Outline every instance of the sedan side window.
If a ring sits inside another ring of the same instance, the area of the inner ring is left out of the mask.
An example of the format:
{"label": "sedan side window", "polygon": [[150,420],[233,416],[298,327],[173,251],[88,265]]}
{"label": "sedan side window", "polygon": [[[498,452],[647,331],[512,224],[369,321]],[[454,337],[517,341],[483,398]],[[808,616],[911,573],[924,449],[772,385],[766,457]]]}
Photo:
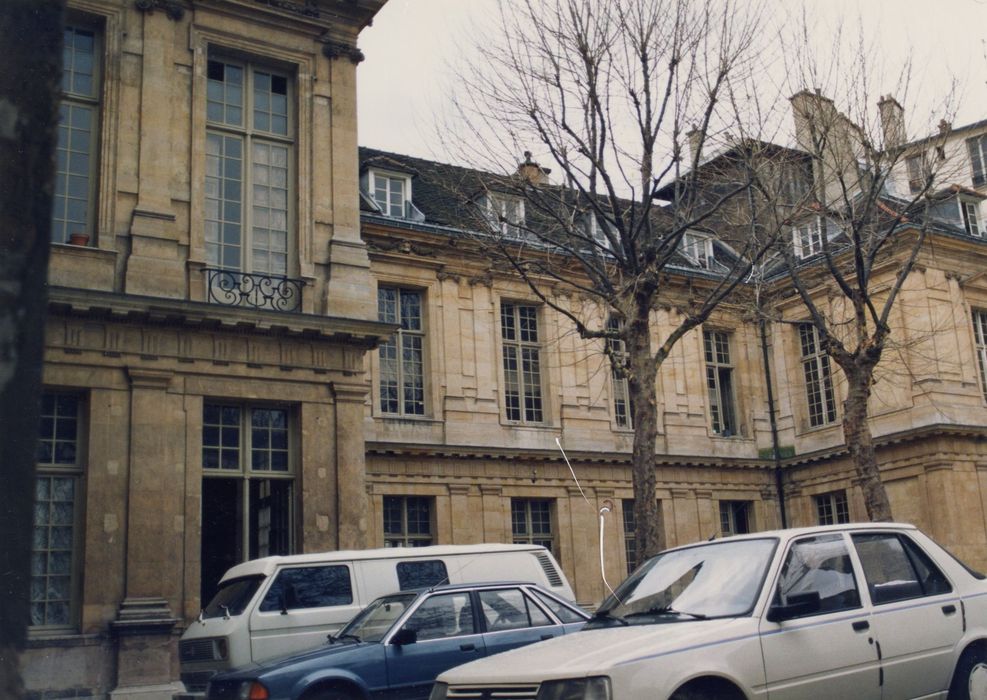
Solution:
{"label": "sedan side window", "polygon": [[809,537],[798,540],[791,546],[782,571],[775,602],[780,605],[788,605],[806,594],[819,594],[819,607],[815,614],[832,612],[860,607],[860,597],[846,543],[840,534]]}
{"label": "sedan side window", "polygon": [[548,625],[553,624],[546,614],[529,600],[519,589],[480,590],[479,597],[487,630],[491,632],[514,629]]}
{"label": "sedan side window", "polygon": [[405,623],[404,628],[416,630],[418,641],[451,637],[475,633],[472,608],[469,592],[435,595],[423,602]]}
{"label": "sedan side window", "polygon": [[872,602],[876,605],[923,596],[951,592],[951,586],[943,574],[921,550],[910,541],[894,533],[868,533],[852,535],[863,568]]}

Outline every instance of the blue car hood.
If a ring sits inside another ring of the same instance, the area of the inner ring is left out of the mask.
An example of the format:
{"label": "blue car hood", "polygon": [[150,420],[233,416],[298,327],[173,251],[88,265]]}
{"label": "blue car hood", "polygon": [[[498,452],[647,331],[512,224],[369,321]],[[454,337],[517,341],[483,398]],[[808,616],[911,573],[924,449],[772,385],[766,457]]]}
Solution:
{"label": "blue car hood", "polygon": [[265,661],[261,663],[253,663],[216,676],[216,680],[256,679],[286,670],[301,671],[304,667],[319,668],[333,667],[344,668],[352,664],[365,660],[381,647],[378,642],[370,643],[338,642],[333,644],[329,644],[307,651]]}

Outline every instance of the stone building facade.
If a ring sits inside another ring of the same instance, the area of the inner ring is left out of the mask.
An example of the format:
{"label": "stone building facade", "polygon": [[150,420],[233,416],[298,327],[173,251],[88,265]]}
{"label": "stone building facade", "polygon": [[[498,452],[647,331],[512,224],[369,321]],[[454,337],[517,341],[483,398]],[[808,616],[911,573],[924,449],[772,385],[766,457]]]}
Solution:
{"label": "stone building facade", "polygon": [[369,529],[364,463],[365,353],[393,329],[376,321],[368,255],[360,236],[356,118],[357,37],[385,0],[70,0],[66,19],[64,75],[53,222],[36,507],[30,641],[21,663],[28,689],[37,695],[170,698],[178,684],[177,639],[229,564],[268,554],[364,546]]}
{"label": "stone building facade", "polygon": [[[483,256],[471,255],[463,210],[448,200],[448,183],[469,182],[477,173],[403,155],[363,149],[361,179],[365,197],[363,224],[383,321],[404,324],[397,337],[370,355],[371,402],[367,430],[367,466],[373,542],[539,541],[551,547],[573,582],[579,602],[596,604],[605,592],[598,552],[600,510],[605,507],[603,560],[609,579],[619,579],[635,562],[630,471],[631,424],[623,382],[614,376],[600,345],[580,340],[567,320],[544,303],[516,276],[497,274]],[[685,336],[660,370],[655,393],[660,417],[658,492],[663,540],[669,546],[734,532],[865,519],[868,515],[839,424],[845,387],[838,369],[804,333],[805,311],[794,294],[777,306],[783,323],[767,324],[763,337],[757,321],[740,306],[724,305],[702,328]],[[987,567],[987,486],[985,468],[987,337],[983,274],[987,253],[982,214],[987,123],[952,130],[936,222],[896,309],[892,344],[878,370],[870,411],[884,481],[897,519],[916,523],[975,567]],[[927,138],[909,144],[889,185],[907,194],[909,159],[934,145]],[[538,369],[527,379],[510,374],[515,356],[533,351]],[[675,328],[677,308],[655,310],[656,338]],[[701,264],[678,270],[683,286],[704,272]],[[512,393],[537,401],[538,411],[517,410]],[[514,333],[524,324],[534,332],[527,344]],[[882,273],[889,282],[898,266],[893,258]],[[774,460],[772,417],[781,459]],[[524,212],[518,202],[501,211]],[[556,440],[567,450],[571,472]]]}

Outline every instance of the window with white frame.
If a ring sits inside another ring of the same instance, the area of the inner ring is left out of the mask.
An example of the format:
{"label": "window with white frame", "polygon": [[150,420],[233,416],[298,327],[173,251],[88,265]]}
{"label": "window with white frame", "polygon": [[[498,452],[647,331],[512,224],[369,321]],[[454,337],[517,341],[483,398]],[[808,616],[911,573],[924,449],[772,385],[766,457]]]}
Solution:
{"label": "window with white frame", "polygon": [[[629,384],[626,371],[627,355],[625,341],[617,337],[611,337],[606,339],[610,354],[611,370],[611,380],[613,395],[614,423],[621,428],[631,428],[633,423],[633,409],[630,399]],[[608,320],[608,330],[615,332],[620,331],[621,323],[617,317],[611,316]]]}
{"label": "window with white frame", "polygon": [[812,428],[836,422],[836,406],[833,388],[829,358],[821,346],[818,330],[810,322],[798,325],[801,351],[801,361],[806,388],[809,424]]}
{"label": "window with white frame", "polygon": [[987,184],[987,134],[983,134],[966,140],[970,158],[973,177],[972,180],[974,187],[980,187]]}
{"label": "window with white frame", "polygon": [[683,253],[690,261],[704,269],[709,269],[712,262],[714,254],[713,247],[713,241],[711,237],[693,232],[686,232],[682,237],[680,246]]}
{"label": "window with white frame", "polygon": [[400,325],[395,334],[379,345],[379,406],[382,413],[400,415],[425,415],[424,380],[424,353],[423,296],[420,291],[396,288],[382,287],[378,289],[378,317],[381,322]]}
{"label": "window with white frame", "polygon": [[606,221],[602,226],[595,212],[589,211],[582,215],[580,221],[580,225],[585,236],[594,241],[599,248],[590,248],[596,252],[601,248],[607,251],[611,250],[611,242],[607,235],[607,230],[613,231],[613,226]]}
{"label": "window with white frame", "polygon": [[981,310],[973,310],[973,316],[974,334],[978,361],[978,365],[983,395],[987,399],[987,311]]}
{"label": "window with white frame", "polygon": [[485,198],[485,212],[492,231],[508,238],[520,239],[524,237],[524,229],[525,215],[524,200],[520,198],[502,194],[487,194]]}
{"label": "window with white frame", "polygon": [[233,564],[264,556],[290,554],[294,546],[294,517],[295,441],[289,408],[275,406],[229,404],[206,401],[203,406],[202,439],[202,528],[201,555],[203,600],[208,600],[223,573]]}
{"label": "window with white frame", "polygon": [[78,584],[79,562],[78,532],[82,505],[82,484],[84,464],[81,439],[82,423],[81,416],[82,400],[77,394],[58,392],[43,392],[41,401],[40,434],[36,466],[30,597],[30,626],[42,628],[69,628],[77,623],[79,616]]}
{"label": "window with white frame", "polygon": [[712,431],[717,434],[725,437],[734,436],[738,433],[735,404],[734,385],[734,368],[731,361],[730,350],[730,336],[727,332],[703,330],[703,335],[707,385]]}
{"label": "window with white frame", "polygon": [[822,217],[815,218],[792,228],[793,244],[796,256],[800,258],[807,258],[822,251],[825,232],[825,223]]}
{"label": "window with white frame", "polygon": [[383,496],[383,526],[385,547],[418,547],[433,544],[432,527],[433,498],[416,496]]}
{"label": "window with white frame", "polygon": [[721,534],[727,536],[750,533],[752,529],[751,502],[738,500],[720,500],[719,507]]}
{"label": "window with white frame", "polygon": [[51,227],[51,241],[58,243],[67,242],[72,234],[82,234],[91,238],[95,230],[95,211],[100,100],[100,36],[94,29],[70,22],[64,28],[63,60]]}
{"label": "window with white frame", "polygon": [[968,235],[980,237],[984,236],[986,232],[980,221],[979,214],[979,206],[977,202],[960,198],[959,202],[964,228]]}
{"label": "window with white frame", "polygon": [[511,498],[511,506],[513,543],[518,544],[531,544],[543,546],[553,553],[557,552],[552,524],[552,499],[539,499]]}
{"label": "window with white frame", "polygon": [[373,170],[369,171],[369,191],[374,201],[385,216],[400,218],[406,218],[407,203],[411,201],[411,181],[407,176]]}
{"label": "window with white frame", "polygon": [[814,496],[814,501],[816,508],[818,524],[823,525],[844,524],[850,522],[847,496],[845,490],[840,490]]}
{"label": "window with white frame", "polygon": [[540,358],[541,350],[538,327],[538,306],[501,302],[501,332],[505,395],[506,420],[524,423],[540,423],[544,420],[543,413]]}
{"label": "window with white frame", "polygon": [[210,265],[228,270],[280,276],[287,276],[289,269],[290,228],[293,224],[294,117],[292,107],[292,82],[288,74],[247,62],[210,56],[207,65],[207,111],[205,199],[205,241],[207,260]]}

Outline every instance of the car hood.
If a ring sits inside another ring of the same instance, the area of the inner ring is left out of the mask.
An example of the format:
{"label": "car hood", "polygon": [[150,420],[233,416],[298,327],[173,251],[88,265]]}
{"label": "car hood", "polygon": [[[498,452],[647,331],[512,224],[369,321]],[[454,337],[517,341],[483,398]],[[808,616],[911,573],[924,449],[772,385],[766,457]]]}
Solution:
{"label": "car hood", "polygon": [[229,672],[217,675],[216,680],[253,679],[287,670],[294,672],[307,668],[343,667],[363,660],[380,646],[378,643],[354,643],[344,642],[327,645],[311,650],[244,666]]}
{"label": "car hood", "polygon": [[718,645],[756,634],[758,625],[753,618],[744,617],[611,627],[581,631],[519,649],[506,652],[465,664],[440,675],[438,680],[458,684],[519,682],[528,683],[557,678],[571,678],[605,674],[614,667],[635,662]]}

